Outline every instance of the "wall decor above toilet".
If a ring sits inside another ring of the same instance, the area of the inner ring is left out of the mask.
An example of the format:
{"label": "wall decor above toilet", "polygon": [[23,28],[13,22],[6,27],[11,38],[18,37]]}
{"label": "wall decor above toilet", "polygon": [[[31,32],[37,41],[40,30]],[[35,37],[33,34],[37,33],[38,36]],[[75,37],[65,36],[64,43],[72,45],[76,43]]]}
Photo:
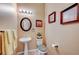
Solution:
{"label": "wall decor above toilet", "polygon": [[56,21],[56,12],[55,11],[53,12],[52,13],[48,15],[48,23],[52,23]]}
{"label": "wall decor above toilet", "polygon": [[20,26],[23,31],[29,31],[31,29],[32,25],[31,20],[29,18],[25,17],[21,19],[23,20],[20,21]]}
{"label": "wall decor above toilet", "polygon": [[43,25],[43,24],[42,20],[36,20],[36,27],[42,27]]}
{"label": "wall decor above toilet", "polygon": [[79,22],[79,4],[77,3],[76,3],[71,6],[67,8],[62,11],[61,10],[60,20],[61,25],[62,24],[66,24]]}

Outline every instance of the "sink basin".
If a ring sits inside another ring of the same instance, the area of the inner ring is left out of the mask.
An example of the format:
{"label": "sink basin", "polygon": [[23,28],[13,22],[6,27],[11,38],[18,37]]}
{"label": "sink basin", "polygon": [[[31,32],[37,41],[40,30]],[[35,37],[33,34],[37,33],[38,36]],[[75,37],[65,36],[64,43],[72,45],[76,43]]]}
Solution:
{"label": "sink basin", "polygon": [[22,39],[21,37],[19,41],[25,43],[30,41],[31,39],[31,37],[22,37]]}

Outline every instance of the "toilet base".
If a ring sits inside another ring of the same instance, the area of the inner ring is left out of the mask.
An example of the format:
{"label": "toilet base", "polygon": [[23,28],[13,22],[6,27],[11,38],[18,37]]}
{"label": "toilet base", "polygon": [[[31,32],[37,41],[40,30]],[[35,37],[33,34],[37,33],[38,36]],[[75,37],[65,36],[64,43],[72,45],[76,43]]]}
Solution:
{"label": "toilet base", "polygon": [[30,52],[27,54],[32,55],[47,55],[47,54],[46,50],[45,52],[41,51],[38,49],[33,49],[28,51]]}

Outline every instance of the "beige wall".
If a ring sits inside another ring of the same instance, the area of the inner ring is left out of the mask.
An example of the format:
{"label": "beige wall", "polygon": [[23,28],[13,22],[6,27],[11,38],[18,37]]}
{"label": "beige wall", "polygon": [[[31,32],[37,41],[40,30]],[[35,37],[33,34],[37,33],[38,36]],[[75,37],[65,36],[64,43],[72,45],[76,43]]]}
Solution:
{"label": "beige wall", "polygon": [[[49,52],[47,53],[52,54],[59,54],[57,53],[62,54],[79,54],[79,23],[65,25],[61,25],[60,22],[60,11],[61,11],[69,6],[73,5],[71,4],[66,4],[62,3],[64,4],[61,3],[59,4],[60,3],[56,4],[51,3],[53,4],[49,3],[51,4],[48,3],[46,4],[45,5],[45,24],[46,28],[45,29],[46,37],[47,41],[46,39],[47,43],[48,49]],[[48,16],[51,12],[55,11],[56,11],[56,22],[54,23],[49,24],[48,21]],[[56,52],[55,48],[52,48],[52,44],[56,42],[59,46],[59,48]]]}
{"label": "beige wall", "polygon": [[13,29],[17,29],[17,19],[16,8],[16,4],[6,3],[0,3],[0,30]]}
{"label": "beige wall", "polygon": [[[39,3],[38,4],[32,3],[23,3],[21,4],[22,3],[18,4],[17,5],[18,19],[18,41],[21,37],[28,36],[32,38],[32,39],[29,43],[29,49],[32,49],[36,48],[36,33],[39,32],[41,32],[44,36],[44,18],[45,14],[44,16],[45,12],[44,8],[45,10],[44,5],[45,4]],[[20,22],[23,17],[27,17],[31,20],[32,24],[32,26],[31,30],[27,32],[22,31],[22,29],[20,27]],[[32,15],[26,15],[19,13],[19,9],[23,9],[22,8],[27,10],[31,10],[32,11]],[[43,27],[41,28],[36,28],[36,25],[35,20],[42,20],[43,22]],[[18,45],[19,45],[18,50],[19,51],[21,51],[23,48],[23,44],[19,42]],[[35,29],[34,32],[32,29]]]}

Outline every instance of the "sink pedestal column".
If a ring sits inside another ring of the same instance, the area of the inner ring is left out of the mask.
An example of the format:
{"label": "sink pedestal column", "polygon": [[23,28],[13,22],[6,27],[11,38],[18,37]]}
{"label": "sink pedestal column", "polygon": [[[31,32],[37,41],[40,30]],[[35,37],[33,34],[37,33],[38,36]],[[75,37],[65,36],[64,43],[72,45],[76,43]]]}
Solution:
{"label": "sink pedestal column", "polygon": [[28,55],[28,42],[32,39],[29,37],[24,37],[20,39],[20,42],[24,43],[25,47],[24,45],[24,55]]}
{"label": "sink pedestal column", "polygon": [[24,51],[24,55],[28,55],[28,42],[25,43]]}

